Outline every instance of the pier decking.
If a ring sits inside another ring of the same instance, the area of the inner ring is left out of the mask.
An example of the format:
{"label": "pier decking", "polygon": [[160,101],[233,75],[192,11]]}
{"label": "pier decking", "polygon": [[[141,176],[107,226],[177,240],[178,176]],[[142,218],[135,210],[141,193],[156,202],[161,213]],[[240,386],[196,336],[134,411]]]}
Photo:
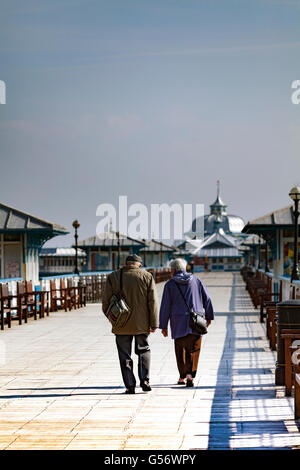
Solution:
{"label": "pier decking", "polygon": [[[159,330],[152,335],[150,341],[152,352],[151,378],[152,392],[146,394],[137,387],[135,395],[124,395],[114,336],[110,332],[110,326],[101,311],[100,304],[91,304],[80,310],[52,313],[48,318],[19,327],[15,326],[0,333],[0,349],[3,353],[0,369],[0,449],[259,449],[279,449],[300,448],[299,424],[294,421],[293,399],[284,397],[283,388],[274,386],[275,353],[269,350],[263,326],[259,322],[259,312],[253,308],[240,275],[236,273],[204,273],[200,276],[210,292],[216,313],[216,318],[203,341],[195,387],[191,389],[176,385],[178,377],[172,340],[163,338]],[[163,284],[158,284],[157,288],[161,296]]]}

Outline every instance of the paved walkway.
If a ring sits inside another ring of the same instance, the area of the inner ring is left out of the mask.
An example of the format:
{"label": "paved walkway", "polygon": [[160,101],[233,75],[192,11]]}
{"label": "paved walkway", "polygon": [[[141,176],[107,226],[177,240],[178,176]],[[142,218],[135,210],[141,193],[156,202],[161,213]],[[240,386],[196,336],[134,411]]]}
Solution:
{"label": "paved walkway", "polygon": [[[100,305],[92,305],[78,311],[52,313],[50,318],[31,322],[21,327],[15,324],[12,329],[0,333],[0,349],[6,349],[6,362],[0,368],[0,449],[219,449],[300,448],[300,434],[293,417],[293,399],[284,398],[282,388],[274,387],[274,371],[275,355],[269,350],[264,330],[258,321],[258,311],[254,312],[239,273],[209,273],[201,275],[211,294],[216,312],[216,319],[203,342],[196,385],[192,390],[175,385],[178,378],[172,340],[163,338],[159,331],[151,336],[152,356],[152,369],[151,382],[154,390],[147,394],[138,389],[136,395],[124,395],[115,344],[108,322],[100,312]],[[164,285],[158,285],[160,296]]]}

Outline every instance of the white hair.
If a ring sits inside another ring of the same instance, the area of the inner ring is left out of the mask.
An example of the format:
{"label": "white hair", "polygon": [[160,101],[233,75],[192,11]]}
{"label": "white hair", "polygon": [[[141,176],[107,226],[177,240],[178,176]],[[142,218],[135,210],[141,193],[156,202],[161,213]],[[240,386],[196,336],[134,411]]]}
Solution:
{"label": "white hair", "polygon": [[176,272],[179,271],[185,271],[186,269],[187,263],[185,259],[181,258],[177,258],[175,259],[170,261],[170,268],[175,270]]}

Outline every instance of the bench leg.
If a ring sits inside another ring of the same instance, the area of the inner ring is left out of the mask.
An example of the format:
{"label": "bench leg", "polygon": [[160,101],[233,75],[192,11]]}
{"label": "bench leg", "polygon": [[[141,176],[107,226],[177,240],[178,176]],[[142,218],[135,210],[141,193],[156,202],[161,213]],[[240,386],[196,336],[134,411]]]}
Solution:
{"label": "bench leg", "polygon": [[289,349],[289,347],[291,343],[289,339],[285,339],[285,395],[287,396],[291,396],[292,388],[292,366],[291,357]]}
{"label": "bench leg", "polygon": [[300,419],[300,386],[296,379],[295,382],[295,396],[294,405],[295,419]]}

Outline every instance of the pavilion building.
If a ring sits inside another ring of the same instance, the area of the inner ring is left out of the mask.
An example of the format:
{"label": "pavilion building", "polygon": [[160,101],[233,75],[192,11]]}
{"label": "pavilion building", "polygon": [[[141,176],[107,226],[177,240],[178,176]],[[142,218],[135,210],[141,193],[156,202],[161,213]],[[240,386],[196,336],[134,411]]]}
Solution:
{"label": "pavilion building", "polygon": [[[55,248],[49,247],[41,249],[39,258],[40,276],[53,276],[67,274],[73,274],[75,269],[76,261],[76,252],[75,248],[71,247],[57,247]],[[78,260],[78,265],[79,271],[85,270],[86,257],[86,253],[82,250],[78,248],[77,252]]]}
{"label": "pavilion building", "polygon": [[153,267],[158,267],[167,266],[170,260],[172,255],[175,251],[175,248],[162,242],[157,241],[153,239],[147,242],[143,240],[146,244],[146,246],[140,249],[139,254],[143,260],[144,266]]}
{"label": "pavilion building", "polygon": [[93,236],[78,242],[78,247],[86,253],[86,271],[101,271],[114,270],[125,264],[126,257],[130,254],[139,254],[139,251],[146,246],[146,242],[132,238],[126,235],[120,234],[110,229],[109,231],[99,235],[100,236]]}
{"label": "pavilion building", "polygon": [[[242,242],[247,236],[241,233],[245,223],[241,217],[227,213],[227,207],[222,200],[220,194],[220,185],[217,181],[217,197],[213,204],[210,205],[210,213],[204,216],[204,220],[195,219],[192,224],[191,230],[185,234],[187,239],[178,246],[179,251],[185,253],[185,258],[189,261],[194,261],[195,271],[201,271],[205,268],[214,271],[235,271],[240,270],[243,262],[243,254],[239,247]],[[197,227],[202,225],[204,224],[204,238],[203,233],[197,232]]]}
{"label": "pavilion building", "polygon": [[57,235],[68,234],[67,229],[59,225],[55,224],[0,203],[0,277],[1,282],[14,279],[27,280],[33,281],[34,285],[39,283],[39,253],[44,243]]}
{"label": "pavilion building", "polygon": [[[282,209],[277,210],[251,221],[247,223],[243,229],[243,233],[248,234],[255,234],[261,237],[265,240],[265,245],[263,250],[264,254],[264,265],[262,266],[267,272],[272,270],[274,278],[283,277],[290,278],[292,270],[294,254],[294,223],[293,206],[289,206]],[[298,253],[300,253],[300,242],[298,245]]]}

